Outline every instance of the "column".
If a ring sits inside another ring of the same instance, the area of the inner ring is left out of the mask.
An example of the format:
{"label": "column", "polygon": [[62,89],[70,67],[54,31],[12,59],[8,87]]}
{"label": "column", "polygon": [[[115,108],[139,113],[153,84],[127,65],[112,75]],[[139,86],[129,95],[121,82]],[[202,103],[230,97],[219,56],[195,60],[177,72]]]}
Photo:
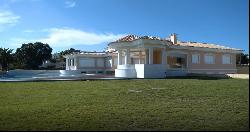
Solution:
{"label": "column", "polygon": [[139,64],[141,64],[141,58],[142,54],[140,50],[139,52]]}
{"label": "column", "polygon": [[111,61],[112,59],[111,68],[115,67],[114,66],[114,56],[112,52]]}
{"label": "column", "polygon": [[149,48],[149,64],[153,64],[153,48]]}
{"label": "column", "polygon": [[166,62],[166,48],[163,48],[162,51],[162,64],[164,64],[165,66]]}
{"label": "column", "polygon": [[68,66],[68,58],[66,58],[66,66]]}
{"label": "column", "polygon": [[73,63],[73,67],[74,65],[73,69],[76,70],[76,58],[74,58],[72,59]]}
{"label": "column", "polygon": [[129,64],[130,62],[129,63],[130,57],[130,50],[128,49],[126,49],[125,54],[125,65]]}
{"label": "column", "polygon": [[148,49],[145,49],[145,64],[149,64],[149,54]]}
{"label": "column", "polygon": [[66,69],[67,71],[69,66],[68,65],[68,58],[66,58]]}
{"label": "column", "polygon": [[70,59],[70,65],[73,66],[73,59]]}
{"label": "column", "polygon": [[77,56],[75,59],[75,62],[74,62],[77,70],[79,67],[79,58]]}
{"label": "column", "polygon": [[118,65],[122,65],[122,51],[120,50],[118,50]]}

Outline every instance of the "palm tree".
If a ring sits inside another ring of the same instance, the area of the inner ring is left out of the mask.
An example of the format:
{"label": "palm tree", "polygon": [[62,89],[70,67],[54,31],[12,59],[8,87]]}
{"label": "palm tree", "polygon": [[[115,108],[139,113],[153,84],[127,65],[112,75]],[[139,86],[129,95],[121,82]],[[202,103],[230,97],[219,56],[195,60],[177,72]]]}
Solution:
{"label": "palm tree", "polygon": [[13,61],[13,57],[12,53],[13,49],[8,49],[10,48],[4,49],[6,48],[0,48],[0,65],[2,66],[2,70],[8,70],[8,68],[9,64]]}

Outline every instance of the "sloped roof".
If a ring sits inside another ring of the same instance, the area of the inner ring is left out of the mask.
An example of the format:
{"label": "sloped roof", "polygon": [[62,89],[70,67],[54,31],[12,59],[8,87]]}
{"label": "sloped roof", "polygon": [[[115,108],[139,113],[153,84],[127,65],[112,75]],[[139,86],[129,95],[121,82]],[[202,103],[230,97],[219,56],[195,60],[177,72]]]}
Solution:
{"label": "sloped roof", "polygon": [[212,44],[203,43],[197,42],[187,42],[177,41],[177,44],[174,45],[183,46],[191,47],[206,48],[217,49],[232,50],[242,50],[240,49],[232,48],[220,45]]}
{"label": "sloped roof", "polygon": [[131,42],[135,40],[141,39],[156,40],[162,40],[166,41],[166,40],[159,38],[161,37],[147,36],[140,36],[129,34],[131,35],[128,35],[117,40],[113,42],[110,43],[123,42]]}
{"label": "sloped roof", "polygon": [[[197,42],[189,42],[177,41],[177,44],[174,44],[172,43],[173,46],[177,46],[190,47],[205,48],[218,49],[231,50],[235,50],[242,51],[244,50],[233,48],[232,48],[220,45],[212,44],[203,43]],[[165,41],[172,42],[168,39],[163,39],[159,37],[149,36],[140,36],[129,34],[131,35],[128,35],[117,40],[113,42],[110,43],[128,42],[131,42],[139,39],[156,40]]]}

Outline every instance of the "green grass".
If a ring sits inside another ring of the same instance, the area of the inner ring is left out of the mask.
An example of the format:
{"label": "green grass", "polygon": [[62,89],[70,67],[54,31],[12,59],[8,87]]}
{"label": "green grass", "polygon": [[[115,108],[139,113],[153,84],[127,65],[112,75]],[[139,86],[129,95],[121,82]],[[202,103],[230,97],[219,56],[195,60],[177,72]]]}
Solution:
{"label": "green grass", "polygon": [[69,81],[47,82],[30,82],[0,83],[0,130],[245,130],[249,130],[249,80],[237,79],[202,80],[196,79],[150,79],[146,80],[120,80],[86,81]]}

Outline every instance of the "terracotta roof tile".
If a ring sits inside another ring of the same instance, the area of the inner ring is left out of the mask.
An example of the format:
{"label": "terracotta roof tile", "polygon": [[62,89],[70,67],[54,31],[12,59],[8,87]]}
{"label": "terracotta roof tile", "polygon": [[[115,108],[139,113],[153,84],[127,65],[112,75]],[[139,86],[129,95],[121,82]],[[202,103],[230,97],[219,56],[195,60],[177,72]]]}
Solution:
{"label": "terracotta roof tile", "polygon": [[138,39],[142,39],[155,40],[164,40],[159,37],[149,36],[142,36],[132,35],[128,35],[115,41],[113,42],[130,42]]}
{"label": "terracotta roof tile", "polygon": [[[240,49],[232,48],[219,45],[211,44],[196,42],[189,42],[177,41],[177,44],[173,44],[172,42],[172,45],[181,46],[193,47],[206,48],[220,49],[233,50],[238,50],[243,51]],[[160,37],[148,36],[140,36],[134,35],[130,34],[132,35],[128,35],[113,42],[110,43],[125,42],[130,42],[140,39],[157,40],[166,41],[170,42],[170,40],[168,39],[161,39]]]}
{"label": "terracotta roof tile", "polygon": [[242,50],[240,49],[232,48],[224,46],[212,44],[203,43],[195,42],[187,42],[177,41],[177,44],[175,45],[184,46],[192,47],[207,48],[219,49],[234,50]]}

